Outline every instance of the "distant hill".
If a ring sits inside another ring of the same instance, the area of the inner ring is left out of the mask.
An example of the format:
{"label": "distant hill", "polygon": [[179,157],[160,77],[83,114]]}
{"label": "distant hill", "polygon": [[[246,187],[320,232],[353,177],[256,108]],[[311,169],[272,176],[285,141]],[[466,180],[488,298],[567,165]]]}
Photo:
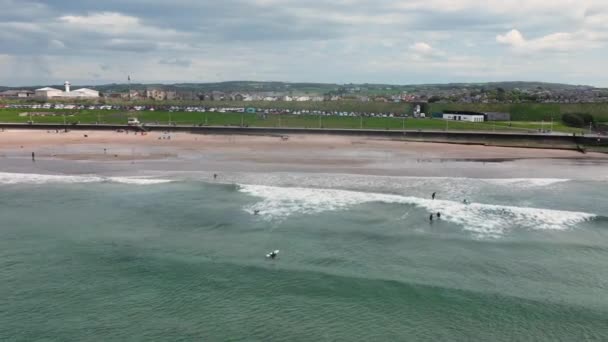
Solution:
{"label": "distant hill", "polygon": [[[348,93],[367,94],[388,94],[419,91],[445,91],[451,89],[496,89],[501,88],[508,92],[515,89],[525,90],[540,89],[552,91],[559,90],[595,89],[595,87],[584,85],[575,85],[539,82],[527,82],[515,81],[505,82],[471,83],[423,84],[405,85],[383,84],[346,84],[312,83],[265,82],[253,81],[227,81],[229,82],[206,83],[147,84],[137,83],[130,84],[131,89],[161,88],[167,90],[177,90],[203,92],[219,91],[224,92],[268,92],[302,94]],[[102,92],[123,92],[129,90],[129,84],[86,85],[73,85],[73,88],[82,87],[88,87],[96,89]],[[0,86],[0,91],[11,89],[35,89],[47,86],[63,89],[63,84],[57,85],[44,85],[20,87],[12,87]]]}

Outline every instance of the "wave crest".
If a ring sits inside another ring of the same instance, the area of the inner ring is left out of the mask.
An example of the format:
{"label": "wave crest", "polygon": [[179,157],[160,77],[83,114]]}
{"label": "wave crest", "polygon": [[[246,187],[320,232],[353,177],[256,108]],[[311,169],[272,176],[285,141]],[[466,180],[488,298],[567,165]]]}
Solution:
{"label": "wave crest", "polygon": [[263,200],[244,209],[249,212],[260,210],[261,215],[269,220],[282,219],[295,214],[314,214],[328,211],[343,210],[356,205],[370,203],[405,204],[423,208],[432,213],[442,212],[442,219],[461,225],[463,229],[486,236],[500,236],[513,227],[517,226],[526,229],[537,230],[541,229],[556,230],[563,230],[568,229],[579,223],[592,219],[597,215],[587,213],[548,209],[532,208],[473,203],[468,205],[456,201],[423,199],[417,197],[328,189],[298,188],[290,188],[254,185],[240,185],[240,191]]}
{"label": "wave crest", "polygon": [[173,181],[166,179],[161,179],[137,177],[105,177],[93,175],[55,175],[35,174],[13,173],[6,173],[0,172],[0,184],[12,185],[15,184],[32,184],[36,185],[47,184],[67,184],[90,183],[98,183],[105,182],[126,184],[139,185],[150,185],[168,183]]}

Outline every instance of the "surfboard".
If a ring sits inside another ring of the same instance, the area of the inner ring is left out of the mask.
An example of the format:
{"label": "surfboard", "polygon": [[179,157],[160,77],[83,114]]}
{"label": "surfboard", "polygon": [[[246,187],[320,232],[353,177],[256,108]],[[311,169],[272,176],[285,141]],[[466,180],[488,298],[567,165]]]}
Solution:
{"label": "surfboard", "polygon": [[[272,253],[269,253],[265,256],[268,258],[270,258]],[[279,250],[275,250],[274,253],[278,255],[279,254]]]}

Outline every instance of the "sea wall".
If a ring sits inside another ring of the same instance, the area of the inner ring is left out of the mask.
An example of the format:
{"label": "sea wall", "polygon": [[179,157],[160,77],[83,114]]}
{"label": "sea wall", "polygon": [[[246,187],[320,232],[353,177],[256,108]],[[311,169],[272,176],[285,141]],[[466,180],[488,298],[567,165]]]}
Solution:
{"label": "sea wall", "polygon": [[484,145],[491,146],[522,147],[535,148],[564,149],[588,151],[608,152],[608,136],[577,136],[565,134],[517,133],[494,132],[436,131],[422,131],[408,130],[404,131],[388,130],[329,129],[278,128],[212,126],[178,126],[156,125],[140,127],[121,125],[98,125],[82,124],[65,126],[60,124],[18,124],[0,123],[0,128],[9,129],[29,129],[52,130],[60,129],[79,130],[133,130],[188,132],[200,134],[223,134],[272,135],[281,136],[285,135],[302,134],[336,135],[370,137],[407,141]]}

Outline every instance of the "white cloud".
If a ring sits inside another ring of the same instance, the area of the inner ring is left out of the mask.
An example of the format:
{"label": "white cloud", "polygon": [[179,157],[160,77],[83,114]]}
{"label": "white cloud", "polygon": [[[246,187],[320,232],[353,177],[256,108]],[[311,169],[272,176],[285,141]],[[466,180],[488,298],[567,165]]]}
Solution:
{"label": "white cloud", "polygon": [[[608,53],[608,0],[598,0],[529,0],[337,0],[330,2],[319,0],[234,0],[212,1],[182,0],[171,2],[164,0],[82,0],[78,1],[0,0],[0,43],[5,65],[0,65],[0,84],[22,84],[21,80],[33,80],[40,74],[40,80],[56,77],[60,79],[102,74],[100,79],[123,80],[126,72],[137,72],[141,81],[213,81],[245,78],[337,82],[359,81],[366,82],[407,82],[450,81],[475,76],[481,81],[495,77],[515,79],[558,77],[565,68],[572,75],[575,70],[602,70],[603,60]],[[597,84],[607,77],[591,71],[584,83]],[[7,63],[29,73],[12,72],[5,67]],[[100,73],[100,65],[112,66]]]}
{"label": "white cloud", "polygon": [[592,33],[583,30],[571,33],[565,32],[559,32],[550,34],[533,39],[526,39],[516,28],[503,35],[497,35],[495,40],[499,43],[510,46],[514,51],[527,53],[538,52],[567,52],[601,47],[601,44],[596,41],[595,37]]}
{"label": "white cloud", "polygon": [[[163,39],[169,37],[174,37],[180,35],[175,29],[162,29],[158,27],[143,24],[140,18],[116,12],[102,12],[100,13],[90,13],[86,15],[79,16],[75,15],[62,16],[58,18],[57,24],[50,24],[53,26],[62,26],[68,30],[79,31],[85,31],[116,36],[138,36],[153,37],[156,39]],[[186,35],[182,32],[181,35]]]}
{"label": "white cloud", "polygon": [[525,45],[526,41],[523,36],[518,30],[514,29],[503,35],[498,35],[496,38],[497,42],[515,47]]}
{"label": "white cloud", "polygon": [[432,54],[434,50],[430,45],[424,42],[417,42],[410,47],[413,52],[424,55]]}
{"label": "white cloud", "polygon": [[416,61],[440,58],[444,56],[444,52],[433,47],[429,44],[425,42],[416,42],[409,47],[409,53],[408,55],[411,60]]}

